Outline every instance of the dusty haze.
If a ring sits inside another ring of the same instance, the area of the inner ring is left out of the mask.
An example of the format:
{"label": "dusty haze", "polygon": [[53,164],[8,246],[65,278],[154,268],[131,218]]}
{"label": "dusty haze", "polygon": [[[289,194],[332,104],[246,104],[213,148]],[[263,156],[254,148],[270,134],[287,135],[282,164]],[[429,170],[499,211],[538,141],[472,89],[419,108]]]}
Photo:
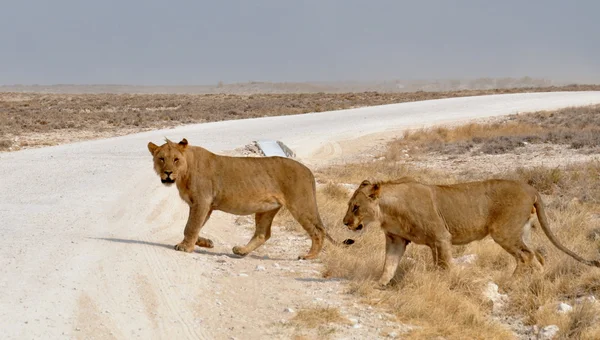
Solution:
{"label": "dusty haze", "polygon": [[600,11],[600,3],[589,0],[573,2],[549,0],[487,2],[475,1],[426,1],[414,2],[342,0],[287,2],[271,0],[217,2],[213,1],[165,1],[148,0],[85,2],[70,0],[51,1],[33,0],[7,4],[0,13],[0,41],[3,47],[0,57],[0,84],[121,84],[144,85],[197,85],[257,81],[278,82],[331,81],[368,81],[390,79],[434,79],[496,77],[530,77],[582,83],[598,82],[600,78],[600,44],[596,43],[600,34],[600,23],[594,16]]}

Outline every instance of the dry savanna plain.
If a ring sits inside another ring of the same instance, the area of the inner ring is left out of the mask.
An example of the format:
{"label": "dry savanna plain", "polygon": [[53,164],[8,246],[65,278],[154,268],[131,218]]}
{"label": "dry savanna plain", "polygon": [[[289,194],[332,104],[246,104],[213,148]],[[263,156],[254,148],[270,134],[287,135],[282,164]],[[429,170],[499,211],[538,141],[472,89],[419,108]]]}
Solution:
{"label": "dry savanna plain", "polygon": [[[546,260],[543,270],[515,281],[511,276],[515,260],[490,238],[453,248],[454,268],[446,271],[434,268],[429,247],[410,244],[388,289],[376,289],[375,284],[382,270],[385,247],[384,234],[377,228],[368,228],[358,233],[349,233],[340,223],[352,192],[363,179],[386,180],[409,176],[429,184],[446,184],[493,178],[515,179],[531,184],[542,194],[552,231],[565,246],[586,258],[600,259],[600,106],[586,106],[482,119],[464,124],[406,131],[382,142],[374,142],[371,149],[333,164],[320,163],[312,167],[317,181],[319,208],[324,222],[334,239],[354,238],[356,243],[345,248],[327,244],[318,261],[292,268],[311,272],[315,279],[306,281],[324,297],[278,312],[290,316],[266,326],[272,338],[314,339],[319,338],[509,339],[600,339],[600,269],[583,265],[556,249],[535,222],[533,244]],[[0,93],[0,150],[6,152],[126,134],[193,123],[290,114],[299,114],[365,106],[444,98],[502,93],[598,90],[600,86],[458,91],[453,92],[265,94],[242,95],[74,94]],[[225,265],[239,266],[237,261],[253,261],[248,269],[262,271],[266,282],[287,280],[298,274],[292,270],[283,276],[272,276],[271,263],[260,259],[268,256],[268,244],[257,251],[257,259],[222,259]],[[304,231],[285,210],[274,220],[274,233],[305,237]],[[239,217],[234,221],[251,235],[253,219]],[[274,243],[274,247],[300,253],[299,245]],[[253,148],[241,148],[230,152],[252,156]],[[294,298],[281,296],[286,302]]]}

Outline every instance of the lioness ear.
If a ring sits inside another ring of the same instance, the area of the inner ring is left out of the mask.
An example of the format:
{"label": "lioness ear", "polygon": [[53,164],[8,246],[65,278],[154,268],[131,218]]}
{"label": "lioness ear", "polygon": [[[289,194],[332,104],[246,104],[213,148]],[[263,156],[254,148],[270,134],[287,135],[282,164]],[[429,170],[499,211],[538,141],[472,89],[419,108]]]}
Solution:
{"label": "lioness ear", "polygon": [[178,144],[179,145],[177,145],[180,150],[184,150],[186,149],[188,145],[188,142],[185,138],[181,140]]}
{"label": "lioness ear", "polygon": [[374,199],[380,198],[379,197],[381,189],[380,184],[373,184],[371,190],[370,195],[369,193],[369,198]]}
{"label": "lioness ear", "polygon": [[158,146],[151,142],[149,142],[148,145],[148,149],[153,156],[155,152],[159,147]]}

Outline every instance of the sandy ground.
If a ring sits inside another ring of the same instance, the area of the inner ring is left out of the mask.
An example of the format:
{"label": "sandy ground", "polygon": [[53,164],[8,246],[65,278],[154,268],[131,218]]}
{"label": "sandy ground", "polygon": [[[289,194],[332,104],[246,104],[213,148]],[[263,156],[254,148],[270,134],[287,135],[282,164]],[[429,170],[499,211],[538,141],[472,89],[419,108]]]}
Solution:
{"label": "sandy ground", "polygon": [[173,251],[172,246],[180,241],[188,210],[177,194],[176,189],[163,187],[154,173],[146,144],[151,140],[158,144],[165,135],[174,140],[185,137],[192,143],[220,152],[237,148],[257,139],[281,139],[294,150],[302,161],[310,165],[352,160],[365,150],[374,150],[402,129],[531,111],[600,103],[600,92],[524,94],[449,99],[389,105],[324,113],[201,124],[102,140],[0,154],[0,170],[4,175],[0,185],[0,299],[0,327],[4,339],[73,338],[91,339],[158,338],[222,339],[289,338],[304,331],[295,329],[289,321],[299,309],[322,306],[336,306],[350,322],[332,326],[331,337],[353,339],[375,338],[389,332],[400,334],[406,329],[383,312],[360,304],[347,294],[345,282],[321,278],[319,261],[296,261],[297,256],[309,248],[308,237],[275,227],[273,238],[255,252],[243,259],[233,256],[230,249],[235,245],[245,244],[252,234],[251,221],[222,213],[214,214],[201,233],[215,241],[215,249],[198,249],[192,254]]}

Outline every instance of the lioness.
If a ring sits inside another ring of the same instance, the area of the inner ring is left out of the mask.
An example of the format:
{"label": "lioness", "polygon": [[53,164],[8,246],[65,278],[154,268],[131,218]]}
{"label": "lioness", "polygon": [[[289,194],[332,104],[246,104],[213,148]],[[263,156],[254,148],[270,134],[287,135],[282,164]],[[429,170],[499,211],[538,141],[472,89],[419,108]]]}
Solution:
{"label": "lioness", "polygon": [[394,276],[400,259],[409,243],[424,244],[431,248],[434,262],[445,269],[452,264],[451,245],[463,245],[483,238],[489,234],[494,240],[516,259],[517,265],[514,274],[519,273],[529,264],[541,269],[544,260],[538,252],[534,252],[528,245],[530,238],[530,231],[536,211],[542,229],[553,244],[559,249],[584,264],[600,267],[600,261],[584,259],[563,246],[550,231],[541,198],[538,192],[531,186],[520,182],[508,180],[491,180],[450,185],[426,185],[409,178],[403,178],[393,181],[372,183],[367,180],[362,182],[349,201],[348,210],[342,222],[351,230],[359,230],[373,223],[379,223],[386,236],[386,253],[383,273],[378,283],[382,286],[387,285]]}
{"label": "lioness", "polygon": [[154,168],[162,183],[168,186],[174,183],[178,189],[180,197],[190,206],[188,221],[185,227],[183,240],[173,248],[179,251],[192,252],[195,245],[202,247],[213,248],[213,243],[210,239],[199,237],[199,232],[215,209],[238,215],[255,214],[256,229],[254,235],[246,246],[234,246],[232,252],[243,257],[256,249],[270,238],[272,221],[279,210],[285,206],[312,238],[312,245],[308,254],[298,257],[303,260],[316,258],[323,246],[323,238],[326,237],[333,242],[325,230],[317,208],[315,182],[312,172],[305,166],[294,160],[282,157],[231,157],[217,155],[201,147],[188,145],[188,141],[184,139],[178,143],[173,143],[167,139],[165,144],[158,146],[150,142],[148,148],[154,159]]}

